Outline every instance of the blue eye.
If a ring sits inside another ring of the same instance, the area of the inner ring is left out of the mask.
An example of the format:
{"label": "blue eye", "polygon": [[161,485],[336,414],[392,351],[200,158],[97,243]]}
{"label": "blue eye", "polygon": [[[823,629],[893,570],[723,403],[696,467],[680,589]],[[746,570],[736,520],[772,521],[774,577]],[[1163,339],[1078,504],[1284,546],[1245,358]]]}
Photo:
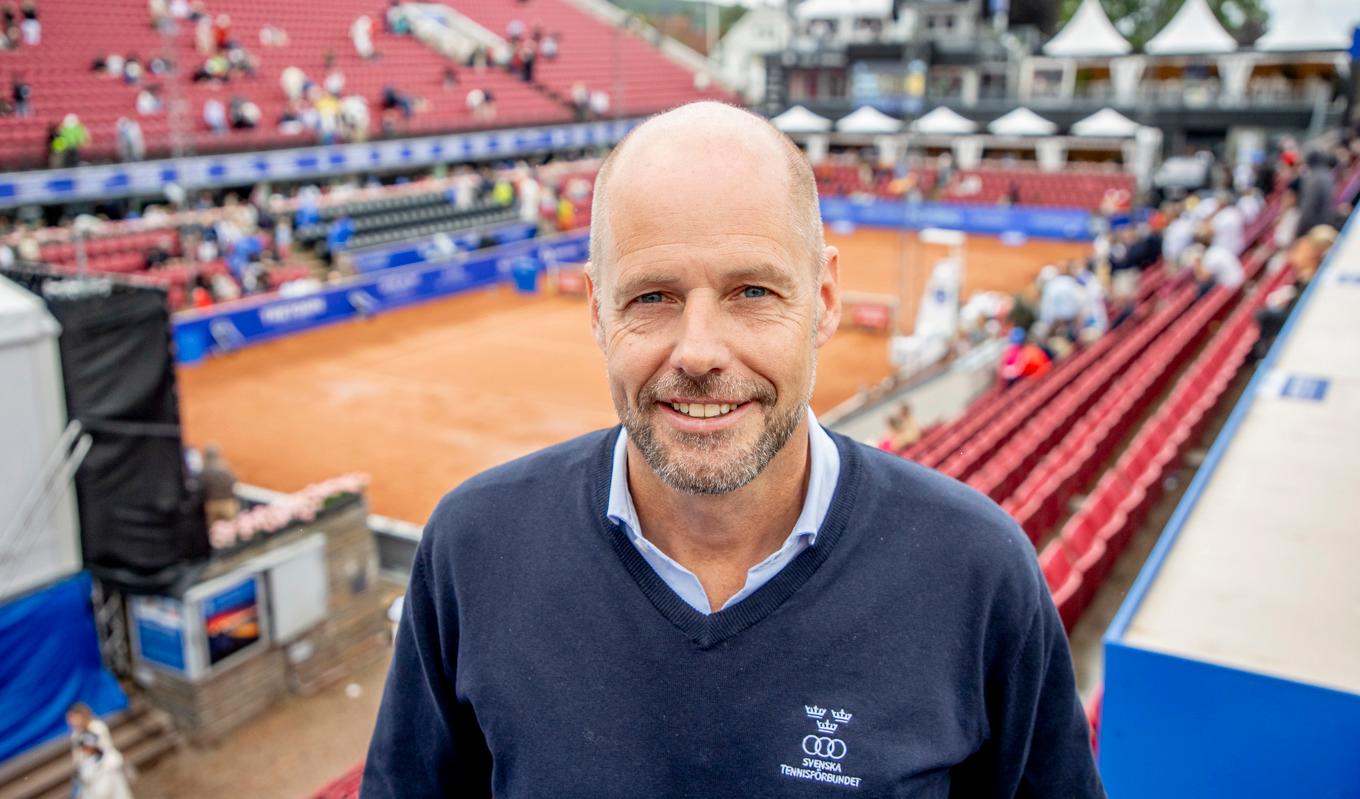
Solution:
{"label": "blue eye", "polygon": [[769,295],[769,290],[763,287],[755,286],[747,286],[742,291],[742,295],[744,298],[753,299],[762,298]]}
{"label": "blue eye", "polygon": [[664,299],[664,295],[660,292],[649,292],[639,296],[635,301],[641,304],[654,304],[662,302]]}

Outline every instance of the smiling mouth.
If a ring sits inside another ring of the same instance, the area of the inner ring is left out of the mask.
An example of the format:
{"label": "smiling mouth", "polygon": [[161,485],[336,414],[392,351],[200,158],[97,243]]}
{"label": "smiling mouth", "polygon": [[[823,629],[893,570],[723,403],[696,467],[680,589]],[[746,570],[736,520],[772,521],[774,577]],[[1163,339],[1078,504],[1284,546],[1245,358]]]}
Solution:
{"label": "smiling mouth", "polygon": [[695,403],[667,402],[666,405],[678,413],[693,418],[711,418],[723,416],[734,411],[747,403]]}

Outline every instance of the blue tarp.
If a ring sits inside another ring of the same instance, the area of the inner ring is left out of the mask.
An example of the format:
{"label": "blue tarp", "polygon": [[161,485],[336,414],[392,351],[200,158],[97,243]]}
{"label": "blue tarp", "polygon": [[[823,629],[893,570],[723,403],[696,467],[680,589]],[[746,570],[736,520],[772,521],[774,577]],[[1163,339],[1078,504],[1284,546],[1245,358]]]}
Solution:
{"label": "blue tarp", "polygon": [[0,763],[51,739],[66,734],[65,711],[74,702],[85,702],[100,716],[126,708],[127,699],[113,676],[104,668],[100,656],[90,601],[91,577],[83,573],[0,606]]}
{"label": "blue tarp", "polygon": [[1029,237],[1086,240],[1091,239],[1091,212],[1082,209],[1066,208],[1015,207],[875,200],[864,201],[842,197],[823,197],[820,204],[823,220],[828,224],[843,222],[867,226],[914,229],[933,227],[978,234],[999,235],[1007,233],[1019,233]]}

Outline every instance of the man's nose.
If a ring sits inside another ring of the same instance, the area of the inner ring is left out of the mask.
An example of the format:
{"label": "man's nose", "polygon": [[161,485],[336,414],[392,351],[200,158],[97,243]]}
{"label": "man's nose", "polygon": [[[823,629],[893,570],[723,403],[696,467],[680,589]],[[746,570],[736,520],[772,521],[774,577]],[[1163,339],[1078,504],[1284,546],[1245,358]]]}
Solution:
{"label": "man's nose", "polygon": [[723,327],[721,313],[716,300],[706,297],[691,298],[686,302],[681,317],[678,338],[671,355],[671,367],[697,378],[725,367],[729,358],[729,351],[723,337]]}

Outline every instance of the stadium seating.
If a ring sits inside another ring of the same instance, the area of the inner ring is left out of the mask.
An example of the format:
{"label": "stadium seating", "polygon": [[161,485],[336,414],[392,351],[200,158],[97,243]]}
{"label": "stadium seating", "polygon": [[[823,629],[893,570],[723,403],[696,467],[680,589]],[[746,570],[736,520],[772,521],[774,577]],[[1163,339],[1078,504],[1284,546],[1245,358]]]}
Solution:
{"label": "stadium seating", "polygon": [[444,192],[399,194],[395,196],[362,200],[329,206],[321,211],[322,222],[300,228],[295,233],[299,245],[319,250],[325,247],[328,222],[346,216],[351,218],[355,233],[345,246],[348,250],[409,240],[441,233],[455,234],[460,231],[511,222],[518,218],[518,210],[512,206],[502,206],[490,200],[481,201],[466,209],[460,209],[451,203]]}
{"label": "stadium seating", "polygon": [[[172,152],[172,120],[167,113],[138,117],[134,107],[139,88],[92,72],[92,62],[112,53],[138,56],[143,62],[160,55],[178,66],[175,75],[147,75],[142,84],[162,86],[167,105],[182,101],[185,110],[180,142],[192,152],[214,152],[314,144],[312,133],[290,136],[278,132],[276,123],[287,104],[279,80],[283,68],[296,65],[318,84],[325,78],[324,62],[329,53],[346,79],[344,94],[360,94],[368,100],[372,135],[381,132],[380,98],[389,84],[405,95],[425,101],[412,119],[396,121],[398,135],[415,135],[462,129],[570,122],[575,116],[565,99],[576,80],[611,94],[611,114],[642,114],[701,97],[731,97],[719,89],[696,90],[693,75],[634,34],[599,21],[566,0],[482,0],[456,8],[502,36],[511,17],[558,35],[561,55],[551,61],[542,58],[533,84],[494,68],[478,71],[458,65],[459,84],[448,92],[443,87],[443,70],[452,63],[412,37],[381,33],[381,17],[386,5],[368,0],[329,0],[324,3],[277,3],[266,0],[213,0],[206,5],[209,15],[230,15],[232,35],[257,62],[255,77],[237,77],[222,87],[190,80],[205,57],[195,52],[193,24],[181,21],[175,34],[166,38],[152,28],[146,4],[135,0],[67,0],[42,6],[42,43],[0,55],[11,73],[22,74],[32,88],[32,116],[0,118],[0,163],[9,167],[45,167],[47,127],[76,112],[89,129],[92,141],[80,152],[84,160],[112,160],[116,153],[115,121],[123,115],[139,121],[150,157]],[[212,96],[227,102],[236,94],[255,102],[263,112],[260,127],[215,136],[203,122],[202,106]],[[364,14],[374,18],[377,59],[366,62],[357,55],[349,37],[350,24]],[[465,96],[474,87],[492,91],[496,98],[494,119],[473,118]],[[290,39],[286,47],[263,47],[258,34],[266,24],[284,29]]]}
{"label": "stadium seating", "polygon": [[[1137,190],[1133,174],[1118,171],[1070,166],[1059,172],[1046,172],[1035,169],[991,167],[957,171],[939,199],[966,204],[998,204],[1015,189],[1019,205],[1086,208],[1098,208],[1108,191],[1121,191],[1130,196]],[[977,192],[966,192],[964,187],[977,186]]]}

